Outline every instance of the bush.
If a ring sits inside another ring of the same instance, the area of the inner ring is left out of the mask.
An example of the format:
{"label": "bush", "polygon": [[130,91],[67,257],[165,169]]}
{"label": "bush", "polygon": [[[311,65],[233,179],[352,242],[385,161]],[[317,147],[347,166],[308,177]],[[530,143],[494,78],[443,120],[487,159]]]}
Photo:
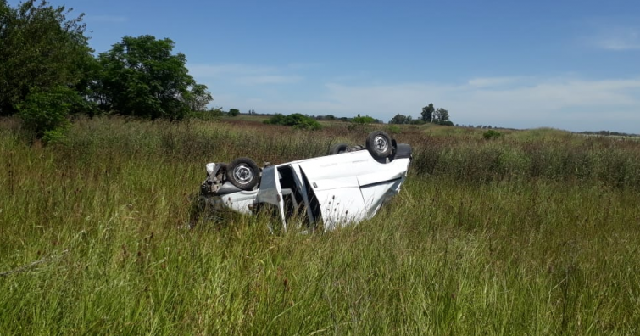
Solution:
{"label": "bush", "polygon": [[215,108],[217,109],[212,108],[204,111],[191,111],[189,115],[187,116],[191,119],[206,120],[218,120],[223,116],[223,112],[219,109]]}
{"label": "bush", "polygon": [[286,115],[277,114],[273,116],[269,119],[264,121],[265,124],[275,125],[290,126],[299,129],[314,130],[318,130],[322,128],[319,122],[307,116],[298,113],[290,115]]}
{"label": "bush", "polygon": [[389,133],[393,133],[398,134],[396,133],[401,133],[401,129],[400,126],[396,125],[389,125],[387,128],[387,132]]}
{"label": "bush", "polygon": [[370,124],[375,123],[378,121],[376,119],[372,117],[367,115],[363,116],[358,115],[352,119],[352,122],[356,124],[360,124],[364,125],[365,124]]}
{"label": "bush", "polygon": [[228,113],[230,117],[231,116],[234,117],[239,115],[240,113],[239,109],[230,109]]}
{"label": "bush", "polygon": [[485,132],[484,131],[483,136],[485,139],[489,139],[498,138],[502,136],[502,133],[493,130],[489,130]]}
{"label": "bush", "polygon": [[70,125],[68,117],[72,108],[76,106],[82,105],[82,99],[77,93],[68,88],[60,86],[48,91],[36,91],[32,92],[27,95],[24,103],[18,105],[19,115],[23,122],[23,127],[27,130],[33,133],[36,138],[41,139],[46,143],[62,139]]}
{"label": "bush", "polygon": [[208,111],[208,113],[213,117],[219,117],[223,116],[223,111],[219,108],[213,108]]}

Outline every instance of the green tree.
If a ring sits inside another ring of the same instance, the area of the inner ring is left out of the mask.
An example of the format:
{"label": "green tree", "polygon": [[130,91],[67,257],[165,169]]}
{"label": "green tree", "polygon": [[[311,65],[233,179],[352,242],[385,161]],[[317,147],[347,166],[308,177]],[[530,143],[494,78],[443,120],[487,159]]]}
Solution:
{"label": "green tree", "polygon": [[98,58],[101,66],[101,72],[96,93],[103,106],[120,114],[154,118],[181,119],[186,116],[191,107],[203,108],[212,98],[206,87],[197,83],[188,73],[186,66],[186,57],[183,53],[171,54],[175,43],[168,38],[158,40],[152,36],[147,35],[138,37],[124,36],[121,42],[114,44],[111,50],[105,53],[101,53]]}
{"label": "green tree", "polygon": [[439,111],[439,115],[440,119],[439,120],[440,122],[449,121],[449,113],[447,109],[439,108],[438,111]]}
{"label": "green tree", "polygon": [[429,104],[429,105],[422,108],[421,116],[421,120],[425,121],[426,122],[431,122],[432,120],[432,115],[435,111],[433,104]]}
{"label": "green tree", "polygon": [[208,91],[206,86],[201,84],[194,84],[187,93],[184,94],[183,99],[188,106],[191,111],[197,112],[206,111],[207,109],[207,105],[213,99],[211,95]]}
{"label": "green tree", "polygon": [[443,126],[454,126],[453,122],[449,120],[449,113],[447,109],[439,108],[433,113],[433,117],[432,122]]}
{"label": "green tree", "polygon": [[449,121],[449,115],[448,110],[441,108],[437,108],[434,112],[432,116],[432,122],[439,124],[441,124],[445,121]]}
{"label": "green tree", "polygon": [[90,81],[87,76],[94,60],[88,45],[88,38],[84,36],[85,26],[82,22],[82,14],[75,18],[67,19],[72,9],[67,10],[63,7],[53,7],[46,1],[27,0],[13,8],[9,6],[6,0],[0,0],[0,115],[9,115],[17,112],[17,105],[23,102],[31,91],[36,92],[50,91],[62,86],[78,89],[85,93]]}
{"label": "green tree", "polygon": [[411,124],[411,123],[413,120],[411,116],[407,116],[400,114],[396,114],[389,122],[389,124]]}
{"label": "green tree", "polygon": [[235,109],[230,109],[228,113],[230,115],[228,116],[232,116],[234,117],[239,115],[240,113],[239,109],[237,109],[233,108]]}

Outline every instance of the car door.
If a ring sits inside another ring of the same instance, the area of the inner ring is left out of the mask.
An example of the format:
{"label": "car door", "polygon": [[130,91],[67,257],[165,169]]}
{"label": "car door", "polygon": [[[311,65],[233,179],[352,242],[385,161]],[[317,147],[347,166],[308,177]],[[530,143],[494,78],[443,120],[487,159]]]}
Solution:
{"label": "car door", "polygon": [[286,231],[287,225],[285,217],[284,207],[280,182],[276,165],[266,167],[262,172],[262,174],[258,194],[256,198],[257,203],[262,206],[266,204],[274,206],[279,214],[282,224],[283,229]]}

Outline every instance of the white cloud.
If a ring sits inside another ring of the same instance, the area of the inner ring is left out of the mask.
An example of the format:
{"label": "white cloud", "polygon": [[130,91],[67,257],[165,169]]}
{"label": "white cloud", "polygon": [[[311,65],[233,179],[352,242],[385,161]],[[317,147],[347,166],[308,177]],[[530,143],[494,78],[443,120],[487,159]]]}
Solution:
{"label": "white cloud", "polygon": [[468,81],[468,84],[473,87],[483,88],[503,86],[520,82],[530,77],[483,77],[481,78],[475,78]]}
{"label": "white cloud", "polygon": [[[218,106],[232,106],[245,110],[251,108],[261,113],[277,113],[332,114],[340,116],[368,115],[386,121],[396,114],[405,114],[417,117],[422,107],[430,103],[436,106],[449,109],[452,120],[457,123],[468,125],[489,125],[522,128],[548,126],[572,130],[611,130],[640,133],[640,77],[627,79],[592,80],[573,76],[548,77],[536,76],[512,76],[472,78],[459,83],[415,82],[381,84],[377,81],[365,81],[359,75],[346,82],[337,80],[323,84],[292,72],[298,65],[271,66],[238,64],[211,65],[207,64],[190,64],[189,71],[200,82],[207,84],[216,97],[214,104]],[[306,85],[282,86],[302,82]]]}
{"label": "white cloud", "polygon": [[[597,81],[555,78],[557,79],[541,79],[526,86],[513,86],[497,89],[478,88],[470,85],[440,85],[429,83],[373,87],[353,87],[335,86],[330,88],[332,96],[356,109],[359,104],[366,104],[373,110],[378,110],[375,106],[402,111],[418,111],[420,107],[432,102],[438,107],[448,108],[455,122],[471,124],[489,124],[498,125],[503,122],[525,125],[529,124],[533,127],[549,125],[558,117],[582,122],[584,118],[593,118],[595,124],[606,112],[623,111],[623,116],[628,120],[640,121],[640,114],[631,112],[640,110],[640,80],[619,80]],[[567,123],[562,126],[570,128]]]}
{"label": "white cloud", "polygon": [[594,47],[612,50],[623,50],[640,49],[640,29],[629,27],[608,27],[600,30],[595,36],[587,39]]}
{"label": "white cloud", "polygon": [[319,114],[333,114],[341,116],[352,116],[358,114],[367,114],[386,121],[396,114],[405,114],[417,117],[422,106],[432,103],[436,106],[449,109],[453,122],[470,125],[490,125],[523,128],[549,126],[572,130],[613,130],[640,133],[640,79],[620,80],[591,80],[570,78],[488,77],[474,79],[460,85],[433,83],[406,83],[383,85],[347,85],[331,83],[325,85],[325,91],[318,94],[321,98],[314,100],[295,100],[291,95],[286,99],[269,98],[265,99],[245,98],[229,103],[217,101],[223,105],[231,104],[264,112]]}

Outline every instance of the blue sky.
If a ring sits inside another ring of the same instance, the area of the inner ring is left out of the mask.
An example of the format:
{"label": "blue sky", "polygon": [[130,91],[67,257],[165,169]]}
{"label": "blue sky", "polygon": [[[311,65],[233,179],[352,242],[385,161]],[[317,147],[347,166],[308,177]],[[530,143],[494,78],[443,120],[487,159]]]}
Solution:
{"label": "blue sky", "polygon": [[269,113],[333,114],[339,116],[366,114],[386,121],[396,114],[419,115],[422,106],[432,103],[437,107],[448,108],[453,122],[466,125],[491,125],[521,128],[546,126],[575,131],[607,130],[640,133],[640,1],[540,1],[332,1],[243,1],[51,0],[53,5],[64,5],[84,13],[92,47],[98,52],[104,52],[126,35],[151,35],[171,38],[176,44],[175,51],[186,53],[190,73],[200,82],[208,86],[214,97],[213,106]]}

